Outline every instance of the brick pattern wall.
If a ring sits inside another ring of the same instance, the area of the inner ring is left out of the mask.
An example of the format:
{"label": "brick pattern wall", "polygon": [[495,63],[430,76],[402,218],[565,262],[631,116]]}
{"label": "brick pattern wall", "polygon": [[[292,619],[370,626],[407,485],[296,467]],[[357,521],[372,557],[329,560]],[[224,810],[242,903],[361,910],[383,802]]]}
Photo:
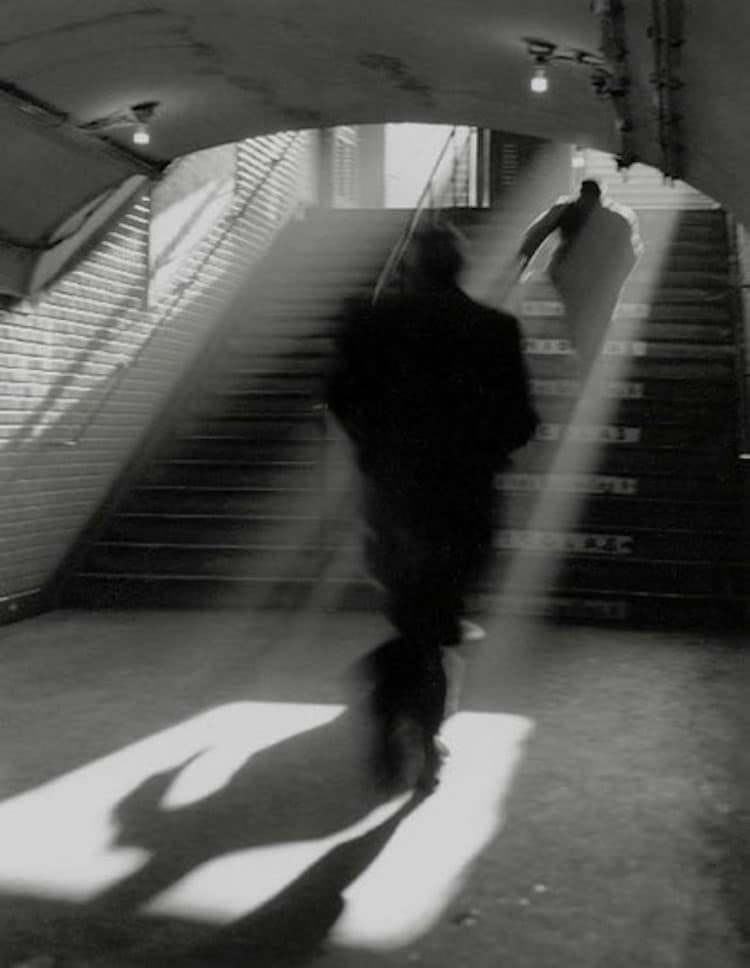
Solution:
{"label": "brick pattern wall", "polygon": [[292,212],[306,149],[306,138],[285,133],[238,143],[235,199],[232,206],[187,259],[171,296],[152,308],[148,304],[148,270],[149,194],[143,195],[78,266],[43,296],[0,313],[0,608],[44,586],[129,460],[148,426],[213,328],[234,288]]}

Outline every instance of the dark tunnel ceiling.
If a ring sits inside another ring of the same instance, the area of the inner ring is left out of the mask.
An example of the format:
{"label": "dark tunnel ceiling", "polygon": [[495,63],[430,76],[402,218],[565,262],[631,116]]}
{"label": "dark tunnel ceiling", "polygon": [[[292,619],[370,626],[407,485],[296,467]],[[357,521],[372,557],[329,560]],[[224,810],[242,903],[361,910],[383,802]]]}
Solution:
{"label": "dark tunnel ceiling", "polygon": [[[4,148],[0,161],[4,187],[0,237],[29,246],[43,242],[53,227],[103,189],[145,169],[135,156],[111,151],[94,135],[76,129],[122,112],[142,101],[158,101],[147,160],[160,163],[203,147],[272,131],[338,124],[401,121],[473,124],[619,150],[611,103],[593,95],[589,69],[570,63],[553,64],[551,91],[540,98],[527,89],[531,63],[523,37],[539,37],[566,48],[600,51],[601,24],[586,0],[379,0],[376,5],[327,0],[101,0],[93,7],[89,0],[6,0],[0,7],[3,85],[49,106],[58,124],[42,123],[12,98],[2,100],[0,116]],[[721,6],[698,0],[684,6],[685,45],[681,52],[687,180],[732,209],[742,221],[750,221],[750,179],[745,156],[750,137],[750,86],[744,83],[746,37],[750,35],[750,4],[745,0],[724,0]],[[652,11],[651,0],[631,0],[626,6],[635,149],[645,162],[660,165],[653,87],[653,45],[647,33]],[[126,146],[125,134],[110,132]]]}

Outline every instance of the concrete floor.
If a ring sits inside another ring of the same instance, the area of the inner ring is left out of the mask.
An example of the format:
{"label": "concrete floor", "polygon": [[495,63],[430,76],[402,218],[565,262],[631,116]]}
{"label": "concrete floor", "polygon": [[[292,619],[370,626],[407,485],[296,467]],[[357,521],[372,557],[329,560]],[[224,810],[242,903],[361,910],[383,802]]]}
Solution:
{"label": "concrete floor", "polygon": [[493,623],[485,640],[472,648],[459,714],[445,726],[451,752],[439,790],[425,802],[378,800],[364,766],[365,729],[348,669],[388,631],[378,615],[301,612],[58,612],[0,629],[3,751],[0,776],[0,967],[243,965],[264,968],[314,963],[325,968],[387,968],[398,965],[505,968],[669,968],[750,965],[750,755],[748,748],[750,657],[740,638]]}

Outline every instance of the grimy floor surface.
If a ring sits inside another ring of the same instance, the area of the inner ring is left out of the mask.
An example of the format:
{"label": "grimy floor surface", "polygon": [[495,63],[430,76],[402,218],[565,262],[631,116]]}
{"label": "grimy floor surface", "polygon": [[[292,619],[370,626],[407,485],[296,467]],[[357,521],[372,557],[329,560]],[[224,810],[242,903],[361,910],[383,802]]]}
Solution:
{"label": "grimy floor surface", "polygon": [[370,784],[365,755],[367,732],[351,664],[388,632],[378,615],[303,612],[57,612],[0,629],[2,748],[0,767],[0,967],[205,966],[380,968],[412,964],[429,968],[683,968],[733,968],[750,963],[750,655],[741,638],[494,623],[469,656],[460,710],[445,725],[445,739],[451,750],[440,787],[430,799],[382,798]]}

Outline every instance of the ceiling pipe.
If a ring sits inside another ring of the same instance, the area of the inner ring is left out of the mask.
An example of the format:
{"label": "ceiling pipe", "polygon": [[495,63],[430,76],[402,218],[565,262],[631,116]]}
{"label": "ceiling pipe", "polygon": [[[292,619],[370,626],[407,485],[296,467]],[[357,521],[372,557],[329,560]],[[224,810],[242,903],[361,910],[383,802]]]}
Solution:
{"label": "ceiling pipe", "polygon": [[624,0],[591,0],[590,8],[593,15],[600,19],[601,39],[600,48],[605,67],[592,75],[592,84],[597,95],[610,99],[615,116],[615,124],[621,147],[616,157],[618,170],[626,169],[640,160],[635,147],[634,131],[636,127],[630,94],[631,82],[626,26],[626,10]]}
{"label": "ceiling pipe", "polygon": [[682,0],[652,0],[652,18],[647,33],[653,44],[654,70],[650,79],[654,88],[658,115],[658,137],[661,154],[661,169],[668,180],[680,180],[685,177],[685,147],[682,126],[684,115],[682,101],[683,82],[677,75],[681,58],[681,49],[684,43],[684,5]]}

